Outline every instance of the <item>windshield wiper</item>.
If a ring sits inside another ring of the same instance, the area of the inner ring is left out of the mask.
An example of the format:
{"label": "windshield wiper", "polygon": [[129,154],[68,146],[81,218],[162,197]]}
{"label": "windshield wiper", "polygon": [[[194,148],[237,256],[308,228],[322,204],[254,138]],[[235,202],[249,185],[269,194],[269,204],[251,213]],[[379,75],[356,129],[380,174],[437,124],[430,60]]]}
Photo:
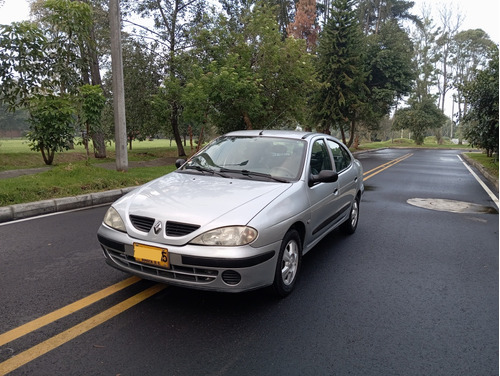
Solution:
{"label": "windshield wiper", "polygon": [[242,174],[242,175],[250,177],[253,176],[265,178],[284,183],[289,183],[289,180],[273,176],[271,174],[252,171],[247,170],[229,169],[225,168],[221,168],[221,172],[226,172]]}
{"label": "windshield wiper", "polygon": [[188,165],[183,169],[188,170],[186,169],[191,169],[204,173],[209,173],[213,175],[216,175],[227,178],[228,177],[227,175],[223,173],[210,168],[205,167],[198,165]]}
{"label": "windshield wiper", "polygon": [[249,160],[245,160],[247,161],[244,161],[240,163],[228,164],[223,165],[225,166],[244,166],[248,164]]}

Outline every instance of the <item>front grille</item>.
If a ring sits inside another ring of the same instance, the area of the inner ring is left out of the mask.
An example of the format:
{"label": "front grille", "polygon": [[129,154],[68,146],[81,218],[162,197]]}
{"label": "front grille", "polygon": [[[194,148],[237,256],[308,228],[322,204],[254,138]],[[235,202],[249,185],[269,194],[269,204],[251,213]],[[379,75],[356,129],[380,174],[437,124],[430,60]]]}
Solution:
{"label": "front grille", "polygon": [[177,237],[187,235],[193,232],[199,228],[201,226],[197,225],[169,221],[166,222],[166,227],[165,231],[167,236]]}
{"label": "front grille", "polygon": [[139,230],[145,232],[149,232],[155,221],[155,219],[153,218],[138,216],[134,215],[130,215],[129,217],[134,227]]}
{"label": "front grille", "polygon": [[123,253],[113,251],[112,249],[107,248],[106,251],[110,258],[117,264],[132,270],[135,270],[153,276],[161,277],[175,281],[176,280],[185,281],[204,284],[212,282],[217,278],[218,274],[217,270],[171,265],[171,269],[166,269],[150,265],[137,262],[134,258]]}

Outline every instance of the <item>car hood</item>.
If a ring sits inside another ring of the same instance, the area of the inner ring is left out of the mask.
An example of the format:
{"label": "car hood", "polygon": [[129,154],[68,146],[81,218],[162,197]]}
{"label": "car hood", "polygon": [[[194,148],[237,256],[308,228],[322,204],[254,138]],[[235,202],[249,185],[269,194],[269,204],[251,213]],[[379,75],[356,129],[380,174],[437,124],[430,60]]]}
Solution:
{"label": "car hood", "polygon": [[224,178],[215,176],[210,176],[173,172],[144,185],[128,194],[114,204],[114,207],[128,216],[133,215],[153,218],[164,221],[172,221],[199,225],[201,230],[206,230],[207,225],[211,228],[230,225],[245,225],[260,211],[274,199],[288,189],[292,184],[285,183]]}

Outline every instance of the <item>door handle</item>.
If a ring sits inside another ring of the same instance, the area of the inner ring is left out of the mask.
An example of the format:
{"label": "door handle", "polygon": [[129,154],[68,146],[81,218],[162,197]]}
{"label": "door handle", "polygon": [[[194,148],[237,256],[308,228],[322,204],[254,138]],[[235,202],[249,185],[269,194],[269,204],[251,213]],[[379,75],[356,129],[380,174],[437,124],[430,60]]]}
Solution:
{"label": "door handle", "polygon": [[335,189],[333,193],[334,195],[338,195],[339,192],[338,189]]}

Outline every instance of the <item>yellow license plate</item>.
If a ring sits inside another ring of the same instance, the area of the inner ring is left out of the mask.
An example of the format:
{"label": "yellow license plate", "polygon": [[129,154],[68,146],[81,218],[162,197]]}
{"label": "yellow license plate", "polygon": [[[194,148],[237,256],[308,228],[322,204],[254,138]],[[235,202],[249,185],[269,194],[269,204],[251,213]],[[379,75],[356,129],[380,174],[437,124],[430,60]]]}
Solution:
{"label": "yellow license plate", "polygon": [[134,257],[137,261],[150,264],[161,267],[166,268],[170,268],[169,257],[167,249],[134,243]]}

